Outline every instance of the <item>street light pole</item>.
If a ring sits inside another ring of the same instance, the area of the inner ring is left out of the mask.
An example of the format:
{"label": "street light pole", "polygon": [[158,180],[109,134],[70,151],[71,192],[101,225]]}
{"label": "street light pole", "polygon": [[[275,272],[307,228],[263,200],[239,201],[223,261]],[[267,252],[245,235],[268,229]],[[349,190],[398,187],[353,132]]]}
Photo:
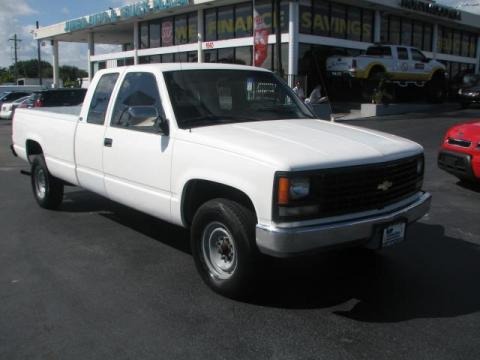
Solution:
{"label": "street light pole", "polygon": [[[42,74],[41,57],[40,40],[37,40],[37,49],[38,67],[38,71],[39,85],[42,86],[43,84]],[[36,29],[39,29],[39,21],[36,21]]]}

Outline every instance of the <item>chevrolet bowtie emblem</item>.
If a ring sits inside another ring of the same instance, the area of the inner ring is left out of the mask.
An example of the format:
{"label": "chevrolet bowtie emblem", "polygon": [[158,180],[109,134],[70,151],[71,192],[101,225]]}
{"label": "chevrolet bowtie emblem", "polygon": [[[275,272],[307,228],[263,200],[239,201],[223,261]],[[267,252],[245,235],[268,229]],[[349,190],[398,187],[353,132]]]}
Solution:
{"label": "chevrolet bowtie emblem", "polygon": [[378,185],[377,188],[379,190],[386,191],[390,189],[393,185],[393,183],[389,181],[384,181],[384,182]]}

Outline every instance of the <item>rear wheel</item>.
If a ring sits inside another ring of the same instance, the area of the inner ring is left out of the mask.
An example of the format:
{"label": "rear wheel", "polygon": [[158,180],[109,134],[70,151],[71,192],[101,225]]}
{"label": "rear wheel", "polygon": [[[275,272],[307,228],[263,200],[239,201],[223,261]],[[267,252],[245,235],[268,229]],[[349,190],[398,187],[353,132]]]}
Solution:
{"label": "rear wheel", "polygon": [[245,207],[233,201],[225,199],[214,199],[206,203],[199,208],[193,219],[191,237],[191,247],[197,269],[205,283],[216,292],[232,298],[243,298],[249,295],[253,290],[255,270],[258,266],[258,252],[255,242],[255,218],[253,213]]}
{"label": "rear wheel", "polygon": [[376,88],[377,88],[383,76],[385,76],[385,72],[380,68],[375,68],[370,71],[368,78],[369,79],[364,80],[362,86],[362,96],[363,100],[369,103],[372,102],[374,93]]}
{"label": "rear wheel", "polygon": [[34,196],[37,202],[42,208],[51,209],[55,209],[59,207],[63,199],[64,187],[63,182],[50,174],[48,170],[43,156],[34,156],[31,168],[31,183]]}
{"label": "rear wheel", "polygon": [[428,83],[427,87],[427,91],[428,101],[432,103],[443,103],[445,99],[446,95],[445,77],[444,74],[436,73]]}

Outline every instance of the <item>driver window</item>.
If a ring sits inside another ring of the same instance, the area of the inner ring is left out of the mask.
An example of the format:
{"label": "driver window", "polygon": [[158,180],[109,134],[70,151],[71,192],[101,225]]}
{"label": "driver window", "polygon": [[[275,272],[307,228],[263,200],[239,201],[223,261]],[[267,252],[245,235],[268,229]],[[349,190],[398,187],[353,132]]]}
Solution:
{"label": "driver window", "polygon": [[420,62],[425,61],[426,57],[419,51],[415,49],[411,49],[411,51],[412,57],[414,61],[418,61]]}
{"label": "driver window", "polygon": [[[164,114],[159,95],[156,79],[152,73],[138,72],[135,72],[126,74],[118,94],[113,113],[111,122],[111,126],[126,128],[134,130],[152,131],[156,129],[158,118],[152,115],[152,113],[158,113],[158,115],[163,117]],[[131,115],[135,113],[135,118]],[[149,109],[153,111],[145,111]],[[144,116],[141,115],[143,112]]]}

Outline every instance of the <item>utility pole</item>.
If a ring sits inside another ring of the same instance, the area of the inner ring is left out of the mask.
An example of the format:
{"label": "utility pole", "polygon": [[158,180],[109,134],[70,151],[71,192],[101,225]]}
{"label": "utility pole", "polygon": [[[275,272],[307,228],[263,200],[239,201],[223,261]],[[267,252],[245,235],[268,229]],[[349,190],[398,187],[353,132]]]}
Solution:
{"label": "utility pole", "polygon": [[[38,71],[39,85],[41,86],[43,85],[42,72],[41,74],[42,69],[41,62],[41,55],[40,40],[37,40],[37,49],[38,67]],[[39,29],[39,21],[36,21],[36,29]]]}
{"label": "utility pole", "polygon": [[17,65],[18,61],[18,51],[17,53],[18,47],[18,43],[22,41],[22,40],[17,38],[17,34],[14,34],[14,37],[10,39],[9,40],[9,41],[13,41],[14,45],[14,55],[15,63],[14,67],[15,83],[17,82],[18,78],[18,69]]}

